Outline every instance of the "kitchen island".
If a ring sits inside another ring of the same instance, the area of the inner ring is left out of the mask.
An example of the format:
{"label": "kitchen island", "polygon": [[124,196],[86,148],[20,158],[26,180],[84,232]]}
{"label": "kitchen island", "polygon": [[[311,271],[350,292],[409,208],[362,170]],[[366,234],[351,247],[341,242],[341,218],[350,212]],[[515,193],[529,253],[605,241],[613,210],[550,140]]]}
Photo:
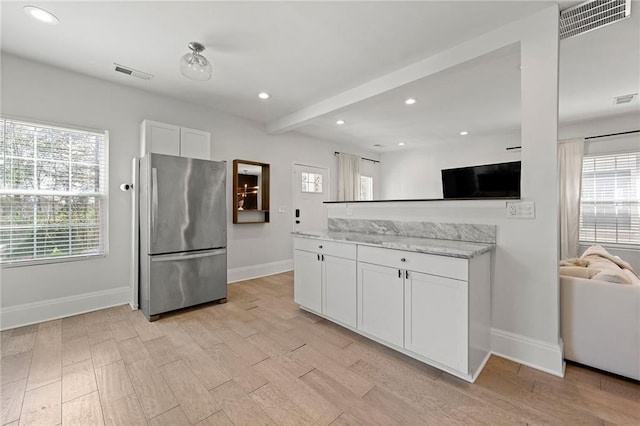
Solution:
{"label": "kitchen island", "polygon": [[[304,309],[405,354],[471,382],[475,381],[490,354],[491,256],[496,244],[484,241],[491,240],[491,227],[469,231],[462,225],[411,223],[372,223],[331,224],[329,231],[294,232],[294,300]],[[447,236],[474,235],[483,242],[420,237],[420,235],[438,236],[434,229],[444,232]],[[367,232],[358,232],[364,225]],[[410,232],[413,236],[400,234]]]}

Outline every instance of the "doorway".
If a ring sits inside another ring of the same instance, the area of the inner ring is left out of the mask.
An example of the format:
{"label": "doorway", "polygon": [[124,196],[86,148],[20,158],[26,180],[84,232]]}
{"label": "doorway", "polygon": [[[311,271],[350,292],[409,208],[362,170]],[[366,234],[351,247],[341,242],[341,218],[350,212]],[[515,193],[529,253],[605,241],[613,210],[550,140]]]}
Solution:
{"label": "doorway", "polygon": [[322,202],[330,200],[330,178],[328,168],[298,164],[294,164],[293,177],[293,217],[294,221],[293,230],[297,232],[306,231],[322,230],[327,228],[327,206]]}

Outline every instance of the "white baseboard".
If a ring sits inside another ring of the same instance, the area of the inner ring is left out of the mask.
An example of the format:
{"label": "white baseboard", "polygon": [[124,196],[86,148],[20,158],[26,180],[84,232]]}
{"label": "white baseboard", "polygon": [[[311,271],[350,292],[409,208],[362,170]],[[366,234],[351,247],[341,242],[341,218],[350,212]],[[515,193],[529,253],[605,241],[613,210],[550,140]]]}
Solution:
{"label": "white baseboard", "polygon": [[557,345],[551,344],[521,335],[493,328],[491,330],[491,350],[493,354],[536,369],[561,377],[564,376],[563,344],[561,338]]}
{"label": "white baseboard", "polygon": [[287,260],[274,262],[231,269],[228,270],[227,277],[227,282],[232,283],[276,274],[289,271],[293,269],[293,259],[289,259]]}
{"label": "white baseboard", "polygon": [[115,306],[126,304],[130,302],[131,290],[130,286],[126,286],[113,289],[42,301],[12,306],[0,309],[0,328],[4,330],[84,313]]}

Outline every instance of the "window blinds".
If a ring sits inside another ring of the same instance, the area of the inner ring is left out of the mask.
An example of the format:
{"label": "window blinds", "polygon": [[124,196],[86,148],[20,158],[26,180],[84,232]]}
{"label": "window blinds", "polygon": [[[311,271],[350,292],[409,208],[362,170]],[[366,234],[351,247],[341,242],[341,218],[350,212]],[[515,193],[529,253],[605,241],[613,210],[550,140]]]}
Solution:
{"label": "window blinds", "polygon": [[589,156],[584,158],[583,164],[580,221],[580,241],[585,242],[610,243],[629,245],[640,245],[640,152]]}
{"label": "window blinds", "polygon": [[2,263],[15,263],[104,254],[106,214],[105,207],[106,179],[105,166],[105,134],[96,133],[6,119],[0,119],[0,242]]}

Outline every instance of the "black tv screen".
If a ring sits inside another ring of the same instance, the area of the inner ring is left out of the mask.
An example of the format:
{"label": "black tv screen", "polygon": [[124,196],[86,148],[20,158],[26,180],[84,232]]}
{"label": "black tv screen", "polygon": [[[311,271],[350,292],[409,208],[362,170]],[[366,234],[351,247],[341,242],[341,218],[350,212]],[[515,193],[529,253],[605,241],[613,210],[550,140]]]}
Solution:
{"label": "black tv screen", "polygon": [[500,198],[504,197],[513,198],[520,198],[521,161],[513,162],[493,164],[442,170],[443,196],[445,199],[476,198]]}

